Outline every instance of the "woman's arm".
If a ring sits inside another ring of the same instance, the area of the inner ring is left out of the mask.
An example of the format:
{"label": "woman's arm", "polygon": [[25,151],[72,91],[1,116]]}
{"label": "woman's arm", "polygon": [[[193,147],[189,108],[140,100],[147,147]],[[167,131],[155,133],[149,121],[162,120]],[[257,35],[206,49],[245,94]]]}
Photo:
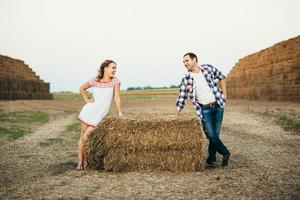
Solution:
{"label": "woman's arm", "polygon": [[87,93],[86,95],[86,90],[92,86],[87,82],[85,83],[81,86],[79,90],[83,98],[86,103],[92,102],[93,101],[89,99]]}
{"label": "woman's arm", "polygon": [[121,108],[121,104],[120,91],[120,84],[116,84],[114,88],[114,102],[119,116],[122,116]]}

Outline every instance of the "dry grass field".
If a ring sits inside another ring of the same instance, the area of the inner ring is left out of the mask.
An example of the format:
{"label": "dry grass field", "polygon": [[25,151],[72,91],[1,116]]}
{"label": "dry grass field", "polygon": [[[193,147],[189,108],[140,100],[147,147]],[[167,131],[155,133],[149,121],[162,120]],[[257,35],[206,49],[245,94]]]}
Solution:
{"label": "dry grass field", "polygon": [[[221,136],[231,151],[232,155],[229,166],[225,168],[219,167],[212,169],[190,173],[177,172],[143,171],[130,172],[80,171],[75,170],[77,159],[77,144],[79,137],[79,124],[76,117],[84,103],[78,94],[66,93],[54,93],[54,100],[0,101],[0,199],[300,199],[300,136],[299,132],[300,108],[300,103],[229,100],[226,107]],[[155,91],[131,91],[122,93],[123,115],[135,114],[142,115],[168,115],[172,117],[175,113],[176,90],[157,90]],[[195,114],[190,101],[179,117],[183,118]],[[207,140],[205,141],[203,158],[207,157]],[[217,161],[220,165],[222,157],[218,157]],[[115,115],[113,106],[110,115]]]}

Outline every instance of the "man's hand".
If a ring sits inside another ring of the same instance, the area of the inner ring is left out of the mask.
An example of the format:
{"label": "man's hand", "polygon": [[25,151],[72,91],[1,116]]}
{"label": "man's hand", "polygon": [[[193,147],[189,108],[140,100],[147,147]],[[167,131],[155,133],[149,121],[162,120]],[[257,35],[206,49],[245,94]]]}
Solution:
{"label": "man's hand", "polygon": [[227,101],[227,95],[228,94],[224,93],[223,94],[225,101],[226,103]]}
{"label": "man's hand", "polygon": [[190,93],[192,91],[192,87],[191,86],[187,86],[186,88],[186,92]]}

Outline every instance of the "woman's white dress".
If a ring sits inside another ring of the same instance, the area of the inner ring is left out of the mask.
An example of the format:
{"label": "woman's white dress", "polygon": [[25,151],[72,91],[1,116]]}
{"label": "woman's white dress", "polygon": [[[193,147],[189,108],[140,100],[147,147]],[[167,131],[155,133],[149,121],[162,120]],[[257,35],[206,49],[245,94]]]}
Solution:
{"label": "woman's white dress", "polygon": [[96,127],[100,122],[107,114],[108,113],[113,99],[114,89],[115,85],[120,83],[119,79],[115,78],[113,78],[111,82],[105,83],[99,83],[96,78],[96,76],[88,81],[91,86],[93,89],[93,98],[94,102],[85,104],[78,116],[79,120],[88,125]]}

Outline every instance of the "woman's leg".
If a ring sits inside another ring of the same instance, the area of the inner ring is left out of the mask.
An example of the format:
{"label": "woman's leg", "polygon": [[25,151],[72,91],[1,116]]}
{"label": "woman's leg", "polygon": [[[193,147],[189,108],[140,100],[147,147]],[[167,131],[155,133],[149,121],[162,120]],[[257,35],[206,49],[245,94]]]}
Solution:
{"label": "woman's leg", "polygon": [[83,161],[86,161],[87,159],[86,150],[86,146],[88,139],[89,136],[91,132],[95,130],[96,128],[97,127],[89,126],[88,127],[85,131],[82,138],[83,146]]}
{"label": "woman's leg", "polygon": [[84,152],[82,151],[84,151],[83,147],[84,149],[83,140],[83,136],[85,132],[88,127],[88,125],[82,122],[80,122],[81,124],[81,134],[78,145],[78,165],[77,169],[82,169],[83,165],[82,165],[84,158]]}

